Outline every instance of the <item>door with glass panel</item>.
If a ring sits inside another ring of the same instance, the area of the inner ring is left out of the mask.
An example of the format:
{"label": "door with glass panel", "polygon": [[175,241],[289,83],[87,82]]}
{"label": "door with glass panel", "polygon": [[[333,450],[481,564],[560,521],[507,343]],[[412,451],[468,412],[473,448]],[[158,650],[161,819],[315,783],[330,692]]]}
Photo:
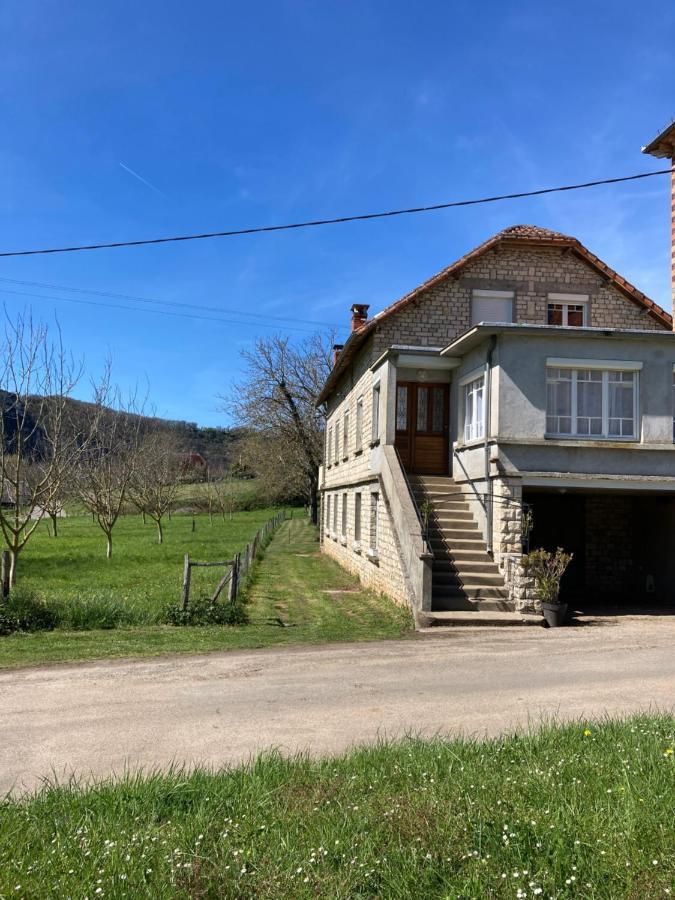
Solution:
{"label": "door with glass panel", "polygon": [[407,471],[419,474],[448,475],[448,408],[449,386],[445,384],[438,384],[407,382],[398,382],[396,398],[396,443],[403,465]]}

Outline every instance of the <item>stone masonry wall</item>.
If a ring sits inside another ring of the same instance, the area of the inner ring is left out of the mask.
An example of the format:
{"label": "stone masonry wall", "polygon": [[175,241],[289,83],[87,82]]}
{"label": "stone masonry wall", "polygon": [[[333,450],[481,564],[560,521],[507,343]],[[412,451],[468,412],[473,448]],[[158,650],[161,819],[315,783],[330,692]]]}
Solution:
{"label": "stone masonry wall", "polygon": [[538,612],[540,607],[532,581],[526,574],[522,565],[522,526],[523,522],[522,489],[520,483],[514,479],[494,479],[493,541],[494,557],[503,575],[510,599],[516,611],[527,612]]}
{"label": "stone masonry wall", "polygon": [[[372,397],[373,375],[370,369],[373,359],[372,341],[369,341],[355,361],[348,375],[329,399],[326,421],[324,467],[326,488],[337,487],[351,483],[358,479],[368,478],[372,476],[370,468],[370,450],[372,438]],[[363,417],[362,438],[360,447],[356,446],[357,415],[357,400],[363,397]],[[334,445],[335,427],[340,429],[339,461],[335,462]],[[347,410],[349,414],[348,423],[348,437],[346,454],[343,447],[344,417]],[[383,426],[383,412],[382,407],[380,411],[381,429]],[[331,447],[327,446],[329,431],[331,436]]]}
{"label": "stone masonry wall", "polygon": [[[349,571],[357,575],[363,584],[376,591],[387,595],[402,605],[411,606],[412,600],[403,571],[400,554],[393,531],[385,497],[377,479],[368,483],[345,489],[324,492],[322,505],[323,509],[322,526],[324,552],[335,559]],[[374,492],[378,493],[377,559],[367,552],[371,549],[371,514]],[[361,492],[361,539],[358,544],[355,540],[355,496],[356,492]],[[342,534],[342,511],[345,495],[347,504],[346,534]],[[328,498],[330,498],[330,524],[328,528],[326,511]],[[337,530],[333,526],[333,511],[337,502]]]}
{"label": "stone masonry wall", "polygon": [[632,503],[630,497],[593,495],[585,498],[585,519],[586,533],[585,556],[585,582],[587,591],[602,595],[620,595],[629,593],[634,562],[633,555]]}
{"label": "stone masonry wall", "polygon": [[383,321],[375,337],[375,349],[378,354],[393,344],[405,343],[426,346],[444,346],[471,326],[470,314],[472,290],[513,290],[515,294],[515,322],[531,324],[546,324],[548,295],[553,292],[587,294],[589,298],[589,325],[600,327],[664,330],[664,326],[617,290],[587,264],[570,252],[556,248],[509,247],[490,251],[465,268],[457,278],[450,278],[431,288],[400,312]]}

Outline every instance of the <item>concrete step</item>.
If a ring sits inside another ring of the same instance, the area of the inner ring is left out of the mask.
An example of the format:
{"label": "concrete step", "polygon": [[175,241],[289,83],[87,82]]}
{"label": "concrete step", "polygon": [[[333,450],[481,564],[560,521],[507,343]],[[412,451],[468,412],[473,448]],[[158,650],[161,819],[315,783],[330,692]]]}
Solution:
{"label": "concrete step", "polygon": [[506,610],[500,611],[482,609],[484,610],[462,610],[425,612],[418,615],[419,626],[417,630],[423,633],[438,632],[439,627],[473,627],[488,626],[497,627],[516,625],[535,625],[542,626],[544,619],[540,616],[518,613]]}
{"label": "concrete step", "polygon": [[443,541],[447,543],[455,539],[462,539],[479,541],[484,550],[485,544],[475,522],[465,522],[457,527],[452,527],[448,526],[443,528],[430,526],[429,531],[429,539]]}
{"label": "concrete step", "polygon": [[432,592],[456,588],[463,592],[466,584],[479,591],[495,588],[504,590],[503,577],[499,574],[449,572],[438,572],[434,570],[432,574]]}
{"label": "concrete step", "polygon": [[466,500],[466,495],[456,486],[445,489],[434,489],[426,490],[413,488],[413,492],[418,503],[426,499],[433,503],[440,503],[449,500]]}
{"label": "concrete step", "polygon": [[512,605],[507,599],[490,597],[462,598],[440,598],[434,597],[432,600],[432,611],[436,612],[443,611],[476,611],[480,610],[503,611],[512,611]]}
{"label": "concrete step", "polygon": [[458,522],[473,522],[478,529],[478,522],[474,519],[473,514],[470,509],[456,509],[441,510],[435,509],[429,519],[429,525],[434,524],[443,528],[447,523]]}
{"label": "concrete step", "polygon": [[425,487],[435,485],[454,485],[455,483],[454,479],[449,476],[437,476],[413,474],[409,476],[410,484],[423,486]]}
{"label": "concrete step", "polygon": [[[454,569],[459,572],[488,572],[492,575],[500,575],[499,566],[492,562],[489,556],[484,559],[480,557],[477,559],[458,559],[456,553],[450,553],[445,556],[434,557],[434,571],[444,572],[449,569]],[[473,556],[479,556],[476,552]]]}
{"label": "concrete step", "polygon": [[453,584],[434,584],[432,590],[432,605],[436,605],[437,600],[444,603],[452,601],[491,599],[498,600],[506,600],[509,596],[503,585],[486,585],[475,583],[463,583],[460,587]]}
{"label": "concrete step", "polygon": [[461,551],[469,551],[473,553],[481,553],[485,554],[485,545],[481,538],[477,536],[477,532],[466,531],[461,531],[448,536],[447,539],[440,536],[429,535],[429,541],[433,551],[442,554],[454,553]]}
{"label": "concrete step", "polygon": [[466,512],[473,516],[473,514],[467,502],[461,499],[456,500],[445,500],[441,502],[436,502],[430,512],[430,518],[437,518],[446,514],[453,514],[456,512]]}
{"label": "concrete step", "polygon": [[488,554],[484,548],[484,542],[477,540],[470,542],[471,546],[466,548],[458,547],[454,544],[450,550],[451,555],[459,561],[468,562],[477,562],[495,565],[493,557]]}
{"label": "concrete step", "polygon": [[434,582],[440,584],[452,577],[462,582],[470,581],[474,584],[495,584],[499,587],[504,587],[504,577],[497,567],[493,565],[483,565],[476,563],[470,568],[466,566],[459,566],[449,560],[441,560],[438,565],[434,560],[433,569]]}

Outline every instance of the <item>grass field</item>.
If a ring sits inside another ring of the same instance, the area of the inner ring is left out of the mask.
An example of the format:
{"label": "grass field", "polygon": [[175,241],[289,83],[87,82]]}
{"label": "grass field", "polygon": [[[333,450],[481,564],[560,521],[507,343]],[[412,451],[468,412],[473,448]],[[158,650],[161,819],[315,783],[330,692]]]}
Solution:
{"label": "grass field", "polygon": [[[186,652],[251,648],[291,643],[368,640],[399,637],[411,634],[412,622],[409,613],[386,599],[361,588],[357,579],[319,552],[316,531],[297,510],[293,519],[283,524],[256,566],[246,594],[250,625],[236,626],[176,627],[151,624],[107,630],[41,632],[0,637],[0,668],[54,662]],[[67,531],[56,541],[45,534],[37,538],[32,562],[26,553],[22,577],[37,590],[64,597],[76,597],[79,591],[108,591],[152,616],[165,599],[178,599],[182,574],[182,556],[187,548],[193,556],[214,559],[238,549],[273,512],[265,510],[235,514],[232,522],[208,524],[208,517],[200,518],[194,536],[190,530],[190,517],[175,517],[167,529],[167,542],[163,548],[152,543],[152,528],[127,521],[128,534],[119,540],[111,567],[102,554],[103,547],[92,526],[82,521],[68,525],[84,535],[70,550],[75,562],[69,568],[56,553],[55,544],[63,539],[59,549],[68,547]],[[201,590],[213,586],[215,569],[201,570]],[[194,590],[197,594],[200,582],[196,580]]]}
{"label": "grass field", "polygon": [[675,720],[670,717],[642,717],[622,722],[579,723],[530,735],[482,742],[413,741],[361,750],[337,759],[318,761],[265,756],[248,767],[214,774],[174,772],[79,790],[76,786],[46,789],[26,802],[6,802],[0,809],[0,897],[287,898],[562,898],[650,900],[670,896],[675,887],[673,804],[675,797]]}
{"label": "grass field", "polygon": [[[47,599],[68,600],[104,597],[125,605],[138,623],[154,623],[169,602],[179,602],[184,554],[203,560],[229,559],[251,539],[260,526],[276,513],[272,508],[234,513],[233,518],[216,516],[211,525],[207,515],[195,516],[196,531],[192,532],[192,516],[176,515],[165,521],[164,544],[158,545],[156,528],[150,520],[144,525],[139,515],[122,516],[113,532],[113,557],[109,561],[105,556],[105,536],[88,516],[71,516],[60,521],[58,538],[51,537],[47,521],[41,524],[19,560],[19,586]],[[198,569],[193,572],[193,588],[196,595],[209,590],[219,580],[215,570]]]}

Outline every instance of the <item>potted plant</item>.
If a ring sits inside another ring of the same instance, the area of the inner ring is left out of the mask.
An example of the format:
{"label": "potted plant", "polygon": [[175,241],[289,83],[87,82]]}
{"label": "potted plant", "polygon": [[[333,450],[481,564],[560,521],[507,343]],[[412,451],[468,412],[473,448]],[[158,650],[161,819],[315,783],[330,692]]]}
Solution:
{"label": "potted plant", "polygon": [[565,553],[560,547],[554,553],[540,548],[522,557],[522,563],[526,573],[532,578],[541,603],[543,615],[549,627],[555,627],[563,624],[567,611],[567,604],[560,601],[559,596],[561,580],[572,559],[572,554]]}

